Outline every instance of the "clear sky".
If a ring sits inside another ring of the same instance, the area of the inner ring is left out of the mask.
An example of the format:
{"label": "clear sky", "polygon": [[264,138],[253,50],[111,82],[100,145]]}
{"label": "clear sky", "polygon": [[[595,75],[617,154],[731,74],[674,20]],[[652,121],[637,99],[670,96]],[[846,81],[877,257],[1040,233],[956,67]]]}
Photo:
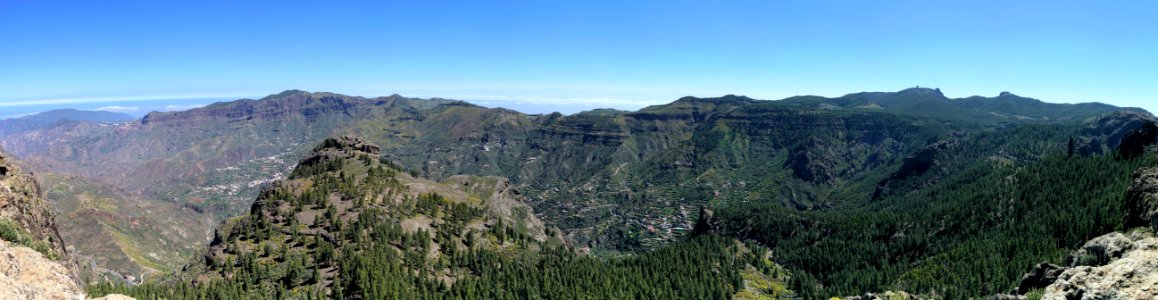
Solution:
{"label": "clear sky", "polygon": [[343,1],[44,1],[0,0],[0,118],[60,105],[84,108],[161,109],[242,97],[259,97],[291,88],[366,96],[399,95],[477,100],[496,105],[537,110],[612,107],[632,109],[689,95],[710,96],[741,94],[765,100],[804,94],[834,96],[863,91],[894,91],[918,85],[941,88],[949,97],[993,96],[1004,90],[1050,102],[1100,102],[1158,110],[1158,1],[876,1],[372,1],[360,3]]}

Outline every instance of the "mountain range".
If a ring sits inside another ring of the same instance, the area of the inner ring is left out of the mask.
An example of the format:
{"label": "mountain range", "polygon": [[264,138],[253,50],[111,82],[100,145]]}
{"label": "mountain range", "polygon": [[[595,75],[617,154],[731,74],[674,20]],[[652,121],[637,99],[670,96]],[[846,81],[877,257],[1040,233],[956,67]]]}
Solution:
{"label": "mountain range", "polygon": [[[800,296],[848,295],[891,288],[953,296],[984,295],[1007,291],[1030,264],[1051,259],[1100,234],[1123,229],[1120,199],[1133,170],[1154,160],[1143,149],[1154,142],[1147,131],[1155,122],[1149,112],[1097,103],[1053,104],[1004,92],[996,97],[947,98],[937,89],[913,88],[895,92],[856,93],[834,98],[802,96],[770,101],[732,95],[715,98],[688,97],[635,111],[595,110],[572,114],[528,114],[445,99],[420,99],[397,96],[369,98],[291,90],[256,100],[243,99],[180,112],[153,113],[131,122],[92,119],[64,121],[1,132],[2,146],[35,170],[58,214],[69,217],[59,227],[75,253],[115,276],[181,272],[178,282],[229,282],[241,267],[276,260],[279,283],[262,289],[310,286],[302,294],[366,290],[335,279],[354,275],[336,259],[317,261],[323,238],[339,253],[347,248],[335,237],[351,226],[451,227],[450,233],[425,233],[432,243],[388,246],[401,257],[422,249],[426,257],[404,267],[425,281],[450,285],[459,280],[493,281],[482,268],[454,264],[455,256],[436,250],[448,245],[487,252],[507,247],[495,224],[520,224],[512,234],[531,238],[515,243],[536,253],[555,246],[599,257],[648,254],[722,243],[713,236],[747,240],[740,253],[770,246],[770,262],[745,262],[719,271],[747,279],[764,278]],[[386,195],[407,210],[439,194],[435,211],[378,216],[382,224],[354,221],[369,209],[352,203],[384,192],[362,189],[379,172],[392,174],[381,179],[408,187]],[[995,254],[989,251],[1016,252],[980,282],[969,272],[956,280],[936,270],[940,261]],[[1024,224],[1064,222],[1063,215],[1094,209],[1096,217],[1052,232],[1034,229],[1041,237],[1010,244],[1005,238],[1018,214],[1039,213]],[[1012,204],[1009,208],[975,199],[1016,202],[1037,199],[1028,181],[1066,195],[1048,211]],[[1072,172],[1099,173],[1103,180],[1061,186],[1032,175]],[[778,288],[753,289],[730,282],[687,293],[775,295]],[[1097,192],[1098,201],[1075,205],[1076,188]],[[470,248],[471,227],[492,241],[486,247]],[[310,173],[319,163],[346,156],[337,168]],[[866,262],[852,265],[825,259],[820,250],[845,254],[828,257]],[[443,210],[466,210],[471,217],[452,222]],[[342,194],[347,196],[300,200],[303,193]],[[385,240],[409,239],[420,230],[405,229]],[[315,192],[320,175],[337,188]],[[299,253],[303,267],[285,262],[286,253]],[[419,294],[454,290],[416,287],[405,289]],[[1023,248],[1001,251],[1000,243]],[[364,167],[346,166],[362,159]]]}

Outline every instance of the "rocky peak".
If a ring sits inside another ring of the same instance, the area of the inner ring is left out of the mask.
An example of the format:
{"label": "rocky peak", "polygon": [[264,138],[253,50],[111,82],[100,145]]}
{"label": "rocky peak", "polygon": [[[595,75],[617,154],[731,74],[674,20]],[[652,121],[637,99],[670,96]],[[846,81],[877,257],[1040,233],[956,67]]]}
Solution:
{"label": "rocky peak", "polygon": [[351,136],[343,136],[335,138],[329,138],[324,141],[314,149],[315,154],[329,150],[332,151],[356,151],[375,156],[379,155],[380,148],[378,146],[367,143],[365,140]]}
{"label": "rocky peak", "polygon": [[899,91],[897,94],[902,94],[924,96],[933,96],[945,98],[944,94],[941,92],[939,88],[923,88],[919,87],[910,88]]}

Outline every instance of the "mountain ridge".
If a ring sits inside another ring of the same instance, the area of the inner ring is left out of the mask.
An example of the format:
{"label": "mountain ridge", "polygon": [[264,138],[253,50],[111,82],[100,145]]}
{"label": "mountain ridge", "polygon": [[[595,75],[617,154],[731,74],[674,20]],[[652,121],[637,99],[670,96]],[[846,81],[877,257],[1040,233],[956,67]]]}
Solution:
{"label": "mountain ridge", "polygon": [[[1065,120],[1023,119],[988,116],[973,118],[941,118],[944,114],[913,114],[900,109],[859,107],[855,98],[797,97],[766,102],[737,95],[703,99],[691,97],[631,112],[530,115],[503,109],[490,109],[460,101],[415,99],[398,96],[367,98],[291,90],[259,99],[220,103],[188,111],[151,114],[140,122],[113,126],[77,124],[44,129],[3,139],[16,153],[49,171],[74,174],[103,181],[138,200],[179,208],[161,210],[216,222],[244,212],[262,186],[291,174],[293,162],[307,155],[313,144],[332,136],[357,135],[380,146],[385,159],[418,176],[442,181],[458,175],[509,177],[512,186],[530,198],[529,203],[551,225],[558,226],[575,246],[611,252],[653,249],[685,234],[697,216],[687,212],[711,203],[745,201],[768,202],[803,211],[860,205],[874,190],[877,183],[897,169],[908,155],[941,139],[969,139],[972,133],[1000,130],[1010,124],[1037,124],[1068,129],[1098,113],[1082,111]],[[872,95],[920,103],[926,98],[944,98],[934,90],[922,89]],[[1098,129],[1080,137],[1099,135],[1096,144],[1091,137],[1088,153],[1103,153],[1108,144]],[[212,235],[209,225],[183,226],[191,237]]]}
{"label": "mountain ridge", "polygon": [[126,114],[95,110],[91,111],[71,109],[57,109],[15,118],[0,119],[0,135],[8,135],[56,126],[62,122],[83,122],[107,124],[121,123],[136,120],[131,116]]}

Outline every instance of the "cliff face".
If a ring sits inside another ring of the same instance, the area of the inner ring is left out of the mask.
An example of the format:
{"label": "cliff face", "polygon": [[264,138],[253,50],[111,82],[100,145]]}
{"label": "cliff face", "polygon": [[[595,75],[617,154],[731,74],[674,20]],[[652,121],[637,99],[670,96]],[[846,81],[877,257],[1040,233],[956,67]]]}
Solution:
{"label": "cliff face", "polygon": [[41,198],[40,186],[31,175],[27,174],[0,151],[0,225],[4,239],[31,247],[51,257],[60,258],[66,258],[65,247],[54,221],[54,215],[47,201]]}

